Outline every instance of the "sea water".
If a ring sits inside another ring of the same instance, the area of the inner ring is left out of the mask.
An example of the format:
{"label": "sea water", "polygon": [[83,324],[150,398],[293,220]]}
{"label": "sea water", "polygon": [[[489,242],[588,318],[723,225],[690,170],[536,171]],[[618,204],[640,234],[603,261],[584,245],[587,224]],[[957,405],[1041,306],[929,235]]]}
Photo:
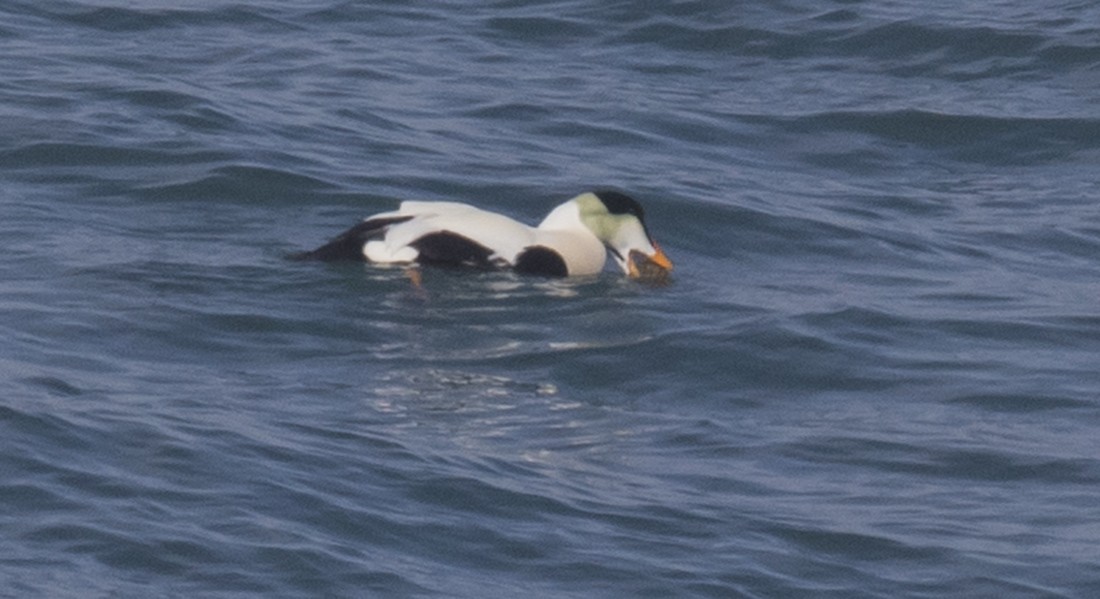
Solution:
{"label": "sea water", "polygon": [[[12,597],[1090,597],[1100,595],[1100,196],[1100,5],[1090,2],[681,1],[677,2],[178,2],[70,0],[0,3],[0,593]],[[624,190],[645,205],[650,230],[676,265],[668,286],[638,285],[611,271],[592,279],[556,280],[427,269],[418,288],[401,269],[285,260],[402,199],[462,201],[535,223],[554,205],[591,188]]]}

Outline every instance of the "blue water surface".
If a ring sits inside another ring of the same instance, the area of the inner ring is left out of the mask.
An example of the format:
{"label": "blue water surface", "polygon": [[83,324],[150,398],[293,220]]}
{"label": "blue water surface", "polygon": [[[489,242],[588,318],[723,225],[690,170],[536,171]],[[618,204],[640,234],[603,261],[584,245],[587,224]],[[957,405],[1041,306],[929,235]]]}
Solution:
{"label": "blue water surface", "polygon": [[[0,2],[0,479],[0,595],[14,597],[1092,597],[1100,595],[1100,308],[1100,5],[1089,2],[682,1],[678,2],[180,2],[63,0]],[[287,261],[364,217],[409,198],[471,202],[534,223],[562,200],[596,187],[625,190],[645,204],[650,229],[677,266],[669,286],[638,285],[615,272],[571,281],[428,269],[418,289],[401,269]]]}

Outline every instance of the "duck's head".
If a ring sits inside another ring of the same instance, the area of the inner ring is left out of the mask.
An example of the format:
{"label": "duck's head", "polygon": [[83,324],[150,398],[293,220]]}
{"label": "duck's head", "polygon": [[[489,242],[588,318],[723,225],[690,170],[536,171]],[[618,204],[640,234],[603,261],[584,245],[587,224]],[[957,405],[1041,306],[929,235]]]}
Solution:
{"label": "duck's head", "polygon": [[672,263],[649,234],[645,224],[643,209],[637,201],[625,194],[613,191],[599,191],[582,194],[573,199],[579,208],[580,220],[607,248],[623,271],[632,278],[647,277],[655,273],[666,275],[673,267]]}

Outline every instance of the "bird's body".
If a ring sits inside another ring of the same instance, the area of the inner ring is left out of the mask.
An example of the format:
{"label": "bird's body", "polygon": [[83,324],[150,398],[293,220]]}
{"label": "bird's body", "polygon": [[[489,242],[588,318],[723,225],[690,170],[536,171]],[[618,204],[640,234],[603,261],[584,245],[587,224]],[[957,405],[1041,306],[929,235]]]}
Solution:
{"label": "bird's body", "polygon": [[461,203],[409,201],[402,202],[397,210],[373,215],[321,247],[295,256],[304,260],[361,260],[383,264],[429,264],[511,269],[521,273],[551,276],[593,275],[602,271],[609,250],[626,273],[635,276],[638,271],[634,261],[644,259],[665,270],[671,269],[671,264],[646,231],[641,208],[632,198],[616,192],[584,193],[558,206],[535,228],[506,216]]}

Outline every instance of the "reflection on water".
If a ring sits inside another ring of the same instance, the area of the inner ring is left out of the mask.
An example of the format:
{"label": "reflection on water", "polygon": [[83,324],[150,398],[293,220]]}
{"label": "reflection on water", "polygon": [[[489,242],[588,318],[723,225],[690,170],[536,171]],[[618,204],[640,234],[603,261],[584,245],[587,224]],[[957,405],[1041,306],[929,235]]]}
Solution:
{"label": "reflection on water", "polygon": [[548,382],[529,382],[513,380],[507,377],[451,370],[426,369],[426,370],[396,372],[382,376],[371,392],[380,406],[392,406],[398,399],[406,403],[414,401],[421,407],[444,409],[452,409],[457,405],[483,401],[490,403],[497,399],[516,399],[534,397],[554,396],[558,394],[557,386]]}

